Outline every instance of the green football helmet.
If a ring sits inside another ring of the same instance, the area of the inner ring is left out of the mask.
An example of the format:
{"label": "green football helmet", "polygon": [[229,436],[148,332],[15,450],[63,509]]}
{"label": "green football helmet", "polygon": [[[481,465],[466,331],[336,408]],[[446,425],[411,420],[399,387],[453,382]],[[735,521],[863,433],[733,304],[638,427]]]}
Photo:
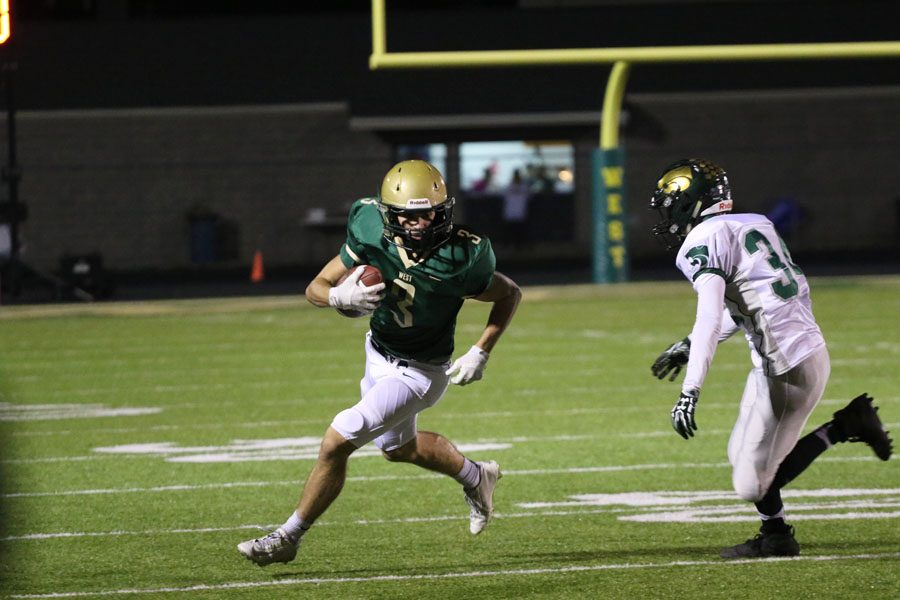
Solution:
{"label": "green football helmet", "polygon": [[695,159],[682,159],[666,167],[658,181],[648,208],[658,211],[662,220],[650,230],[669,250],[677,250],[689,232],[700,222],[713,215],[730,212],[733,206],[730,185],[726,172],[721,167],[707,160]]}
{"label": "green football helmet", "polygon": [[[438,247],[450,239],[453,227],[452,218],[454,199],[448,196],[445,182],[440,172],[431,164],[422,160],[407,160],[396,164],[388,172],[384,178],[378,200],[384,226],[384,237],[391,243],[417,253],[425,252]],[[422,231],[413,232],[404,228],[397,218],[402,215],[409,217],[419,214],[426,214],[434,211],[434,216],[430,225]]]}

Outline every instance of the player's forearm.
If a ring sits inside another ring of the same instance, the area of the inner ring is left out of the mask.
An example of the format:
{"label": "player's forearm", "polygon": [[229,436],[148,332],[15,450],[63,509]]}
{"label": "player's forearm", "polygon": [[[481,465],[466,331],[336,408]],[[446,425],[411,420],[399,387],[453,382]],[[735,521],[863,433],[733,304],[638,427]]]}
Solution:
{"label": "player's forearm", "polygon": [[348,272],[348,268],[343,265],[339,255],[331,259],[323,268],[306,288],[305,294],[308,301],[312,304],[318,307],[329,307],[329,293],[331,289],[344,273]]}
{"label": "player's forearm", "polygon": [[682,387],[682,391],[699,390],[702,386],[711,364],[718,344],[721,328],[721,313],[725,286],[724,281],[716,275],[703,275],[703,280],[698,279],[697,286],[698,299],[696,319],[690,336],[691,344],[691,350]]}
{"label": "player's forearm", "polygon": [[513,283],[509,289],[507,295],[495,301],[489,315],[487,324],[481,336],[476,345],[490,353],[510,323],[516,311],[521,298],[521,290]]}
{"label": "player's forearm", "polygon": [[697,319],[690,336],[691,340],[691,350],[682,387],[683,390],[700,389],[710,368],[718,342],[718,332],[720,324],[719,319]]}
{"label": "player's forearm", "polygon": [[305,293],[307,300],[312,304],[318,307],[329,307],[329,292],[332,286],[332,283],[322,277],[317,276],[307,287]]}

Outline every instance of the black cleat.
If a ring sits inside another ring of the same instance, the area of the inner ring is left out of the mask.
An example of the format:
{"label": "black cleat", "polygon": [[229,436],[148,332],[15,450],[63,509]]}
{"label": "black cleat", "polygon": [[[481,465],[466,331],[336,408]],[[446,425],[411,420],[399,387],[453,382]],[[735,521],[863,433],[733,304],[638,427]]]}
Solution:
{"label": "black cleat", "polygon": [[756,558],[775,556],[799,556],[801,547],[794,537],[794,527],[788,527],[786,532],[778,533],[759,533],[755,537],[737,545],[725,548],[720,551],[720,556],[725,559]]}
{"label": "black cleat", "polygon": [[877,408],[873,406],[873,399],[866,394],[862,394],[854,399],[844,408],[834,413],[833,423],[838,429],[840,441],[863,442],[870,446],[880,460],[888,461],[892,452],[892,441],[885,430],[877,414]]}

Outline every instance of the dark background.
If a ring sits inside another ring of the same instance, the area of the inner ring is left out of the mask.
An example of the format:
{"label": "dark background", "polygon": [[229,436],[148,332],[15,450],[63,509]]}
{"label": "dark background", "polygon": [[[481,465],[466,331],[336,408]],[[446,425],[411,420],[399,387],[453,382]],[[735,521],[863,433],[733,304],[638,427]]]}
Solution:
{"label": "dark background", "polygon": [[[28,109],[216,105],[350,100],[352,115],[492,112],[596,109],[601,102],[608,66],[368,71],[368,57],[372,48],[370,2],[344,1],[314,3],[170,0],[13,0],[16,53],[21,68],[16,82],[19,108]],[[388,50],[393,52],[765,43],[833,42],[897,40],[896,2],[891,0],[807,1],[656,0],[577,2],[411,2],[386,1]],[[897,60],[869,60],[703,63],[675,65],[640,65],[629,80],[629,93],[851,86],[888,86],[900,83]]]}
{"label": "dark background", "polygon": [[[115,298],[221,293],[298,291],[340,244],[340,229],[303,228],[303,214],[324,205],[331,219],[341,220],[347,201],[373,193],[401,144],[513,139],[560,139],[573,143],[577,168],[575,197],[539,206],[542,223],[565,211],[552,244],[521,251],[498,246],[498,259],[526,283],[590,280],[590,151],[597,146],[600,109],[609,72],[607,65],[369,71],[368,60],[372,45],[369,1],[320,2],[159,0],[13,0],[13,39],[0,49],[5,66],[16,65],[3,90],[6,110],[14,90],[22,202],[28,206],[23,257],[38,273],[4,302],[62,299],[47,280],[61,281],[82,256],[100,258]],[[625,101],[626,189],[633,200],[629,230],[634,278],[675,277],[669,259],[647,241],[643,196],[662,164],[683,155],[701,154],[725,161],[745,209],[762,210],[777,195],[798,196],[818,219],[792,243],[815,272],[900,271],[900,168],[900,60],[892,59],[646,64],[632,66]],[[897,40],[896,1],[583,0],[575,1],[412,2],[387,0],[388,52]],[[228,236],[226,257],[213,264],[195,264],[187,222],[199,210],[216,216]],[[266,251],[266,285],[246,286],[254,252]],[[484,125],[484,116],[510,118],[511,126]],[[447,172],[450,191],[458,192],[454,172]]]}

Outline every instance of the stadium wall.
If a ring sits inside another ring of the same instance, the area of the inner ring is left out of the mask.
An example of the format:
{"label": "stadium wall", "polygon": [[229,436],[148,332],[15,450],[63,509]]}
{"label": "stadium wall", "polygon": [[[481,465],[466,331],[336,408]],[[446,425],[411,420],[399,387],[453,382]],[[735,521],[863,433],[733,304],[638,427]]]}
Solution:
{"label": "stadium wall", "polygon": [[[107,268],[118,270],[162,270],[201,267],[217,268],[248,264],[257,249],[264,251],[267,265],[314,267],[335,254],[342,236],[340,223],[352,199],[374,193],[394,154],[390,143],[376,133],[350,129],[347,105],[338,102],[290,105],[54,111],[22,111],[18,116],[19,161],[23,174],[19,193],[30,213],[23,227],[24,261],[51,272],[64,254],[102,253]],[[900,241],[898,144],[900,137],[900,88],[815,91],[642,95],[627,98],[665,126],[663,139],[626,138],[626,186],[630,210],[629,232],[632,259],[641,260],[664,256],[647,233],[653,217],[643,206],[662,166],[680,156],[704,156],[723,164],[730,173],[739,211],[768,212],[778,199],[792,199],[808,217],[789,235],[794,255],[853,252],[880,253],[897,258]],[[582,137],[576,146],[576,225],[571,241],[518,251],[518,259],[590,257],[590,152],[593,146]],[[198,254],[198,230],[192,227],[191,217],[216,217],[223,232],[214,256]]]}
{"label": "stadium wall", "polygon": [[900,119],[900,87],[866,88],[640,96],[632,99],[663,124],[667,135],[663,142],[627,141],[627,182],[634,221],[634,256],[644,256],[655,251],[639,242],[653,217],[642,208],[661,169],[674,158],[691,156],[706,157],[724,166],[730,175],[737,210],[770,214],[778,200],[790,200],[800,206],[805,216],[788,235],[793,253],[837,255],[844,253],[882,254],[900,264]]}
{"label": "stadium wall", "polygon": [[[29,216],[23,227],[23,260],[45,270],[55,269],[62,254],[101,253],[106,267],[114,270],[173,269],[196,266],[223,267],[248,262],[259,248],[270,265],[306,263],[312,257],[336,252],[324,227],[304,227],[311,209],[324,208],[328,216],[345,215],[351,198],[374,193],[376,183],[390,165],[390,149],[374,135],[349,131],[346,105],[338,103],[280,106],[22,112],[19,117],[19,159],[23,173],[19,196],[28,205]],[[221,239],[211,240],[204,221],[215,221]]]}

